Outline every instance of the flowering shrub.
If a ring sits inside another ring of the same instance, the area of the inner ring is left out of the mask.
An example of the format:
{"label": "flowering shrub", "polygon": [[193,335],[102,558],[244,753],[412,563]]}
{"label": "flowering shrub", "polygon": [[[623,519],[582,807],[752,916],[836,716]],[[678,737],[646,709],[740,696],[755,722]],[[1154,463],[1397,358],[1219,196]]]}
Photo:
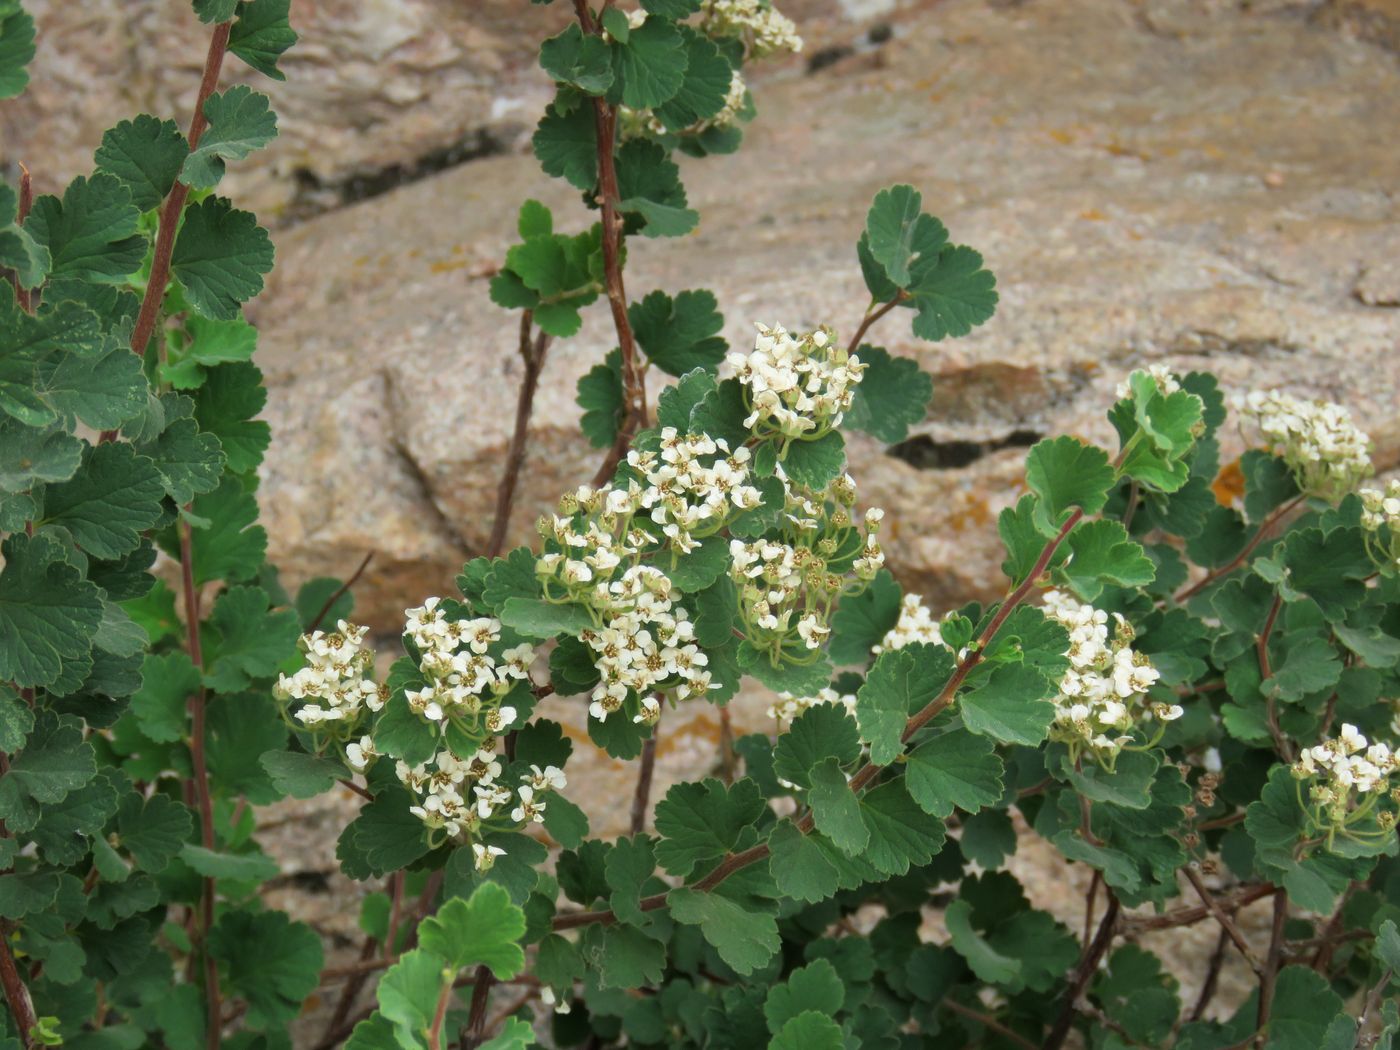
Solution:
{"label": "flowering shrub", "polygon": [[[398,659],[384,667],[339,580],[313,580],[291,597],[265,560],[254,474],[267,440],[252,329],[239,315],[273,261],[265,232],[213,191],[225,169],[276,132],[266,98],[244,87],[216,91],[226,53],[273,77],[292,34],[285,0],[194,0],[212,40],[190,133],[150,115],[121,123],[102,139],[94,171],[52,198],[0,187],[0,532],[0,972],[12,1045],[288,1047],[297,1013],[324,1003],[310,1045],[371,1050],[542,1045],[743,1048],[1056,1047],[1309,1050],[1391,1045],[1400,1022],[1390,983],[1400,963],[1397,756],[1400,696],[1400,491],[1368,487],[1368,442],[1340,407],[1262,391],[1240,398],[1242,495],[1218,484],[1227,399],[1212,376],[1155,365],[1126,376],[1107,414],[1117,447],[1057,436],[1028,450],[1024,489],[998,519],[1006,583],[1000,600],[935,611],[884,568],[880,508],[867,505],[845,459],[850,431],[897,443],[925,417],[933,382],[915,363],[868,341],[892,314],[929,342],[962,336],[993,316],[995,280],[905,185],[877,194],[854,249],[871,298],[849,332],[758,324],[753,346],[729,351],[716,298],[703,289],[626,295],[625,254],[696,227],[673,157],[735,150],[755,109],[741,76],[748,61],[801,48],[794,26],[765,0],[645,0],[637,11],[579,3],[539,57],[558,89],[533,138],[543,168],[580,189],[597,222],[563,234],[547,207],[526,201],[491,297],[519,315],[522,387],[487,550],[464,566],[455,592],[406,609]],[[319,936],[259,898],[276,867],[258,844],[258,807],[349,788],[364,800],[336,847],[345,875],[385,886],[365,896],[359,962],[325,968]],[[503,550],[547,351],[601,297],[609,307],[618,345],[578,383],[582,429],[603,462],[538,523],[537,544]],[[676,705],[724,705],[746,685],[769,692],[774,731],[740,737],[722,775],[675,785],[650,807],[657,724]],[[577,706],[592,746],[638,769],[630,835],[591,836],[565,730],[535,710],[542,697]],[[1031,903],[1008,859],[1033,838],[1089,877],[1081,931]],[[1212,923],[1220,937],[1194,988],[1184,990],[1141,935]],[[16,0],[0,0],[0,96],[23,89],[34,28]],[[1237,952],[1255,979],[1248,997],[1220,990],[1223,960]],[[1266,900],[1273,921],[1252,933],[1238,913]],[[650,404],[652,369],[675,378]]]}

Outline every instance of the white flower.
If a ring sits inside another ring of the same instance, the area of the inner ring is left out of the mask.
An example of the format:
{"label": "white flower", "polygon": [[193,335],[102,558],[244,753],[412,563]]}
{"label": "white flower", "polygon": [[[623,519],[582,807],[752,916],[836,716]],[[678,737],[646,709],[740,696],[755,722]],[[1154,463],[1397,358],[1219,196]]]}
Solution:
{"label": "white flower", "polygon": [[511,820],[518,822],[526,822],[543,823],[544,817],[545,803],[534,799],[534,790],[528,785],[521,785],[517,792],[519,803],[511,812]]}
{"label": "white flower", "polygon": [[703,0],[701,28],[711,37],[735,37],[744,41],[751,56],[758,57],[781,52],[799,53],[804,45],[793,22],[764,0]]}
{"label": "white flower", "polygon": [[472,848],[475,859],[475,866],[478,871],[485,872],[492,868],[497,858],[506,855],[506,851],[502,848],[494,845],[487,846],[477,842],[472,842]]}
{"label": "white flower", "polygon": [[350,743],[346,747],[346,758],[349,765],[357,772],[364,772],[378,754],[372,738],[367,735],[361,737],[359,741]]}
{"label": "white flower", "polygon": [[899,617],[895,626],[889,630],[881,641],[872,648],[872,652],[878,654],[889,649],[899,649],[910,644],[920,644],[943,645],[939,625],[919,595],[910,593],[903,595]]}
{"label": "white flower", "polygon": [[1280,391],[1256,391],[1233,399],[1233,406],[1245,421],[1251,422],[1259,431],[1269,449],[1281,457],[1291,470],[1301,492],[1336,503],[1361,480],[1372,473],[1369,436],[1354,425],[1348,410],[1338,404],[1322,401],[1306,401]]}

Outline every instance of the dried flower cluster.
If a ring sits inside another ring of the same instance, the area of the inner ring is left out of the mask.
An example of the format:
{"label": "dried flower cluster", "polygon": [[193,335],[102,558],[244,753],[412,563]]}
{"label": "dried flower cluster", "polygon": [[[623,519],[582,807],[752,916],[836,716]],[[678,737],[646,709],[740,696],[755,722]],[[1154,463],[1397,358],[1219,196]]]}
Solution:
{"label": "dried flower cluster", "polygon": [[769,327],[760,323],[754,350],[748,354],[730,354],[728,360],[743,386],[750,415],[743,421],[759,438],[777,434],[785,440],[819,438],[839,425],[852,400],[865,369],[859,359],[837,344],[829,328],[821,328],[801,336],[794,336],[780,326]]}
{"label": "dried flower cluster", "polygon": [[1118,753],[1134,744],[1133,731],[1154,718],[1161,722],[1172,721],[1184,713],[1179,705],[1147,702],[1145,694],[1160,677],[1147,658],[1132,649],[1133,632],[1124,619],[1115,616],[1115,629],[1110,630],[1108,614],[1055,589],[1044,594],[1044,612],[1068,630],[1071,644],[1067,653],[1071,666],[1062,679],[1055,699],[1056,713],[1049,737],[1069,745],[1073,758],[1083,755],[1111,769]]}
{"label": "dried flower cluster", "polygon": [[1372,472],[1369,436],[1355,425],[1347,408],[1331,402],[1303,400],[1281,391],[1254,391],[1235,399],[1235,411],[1259,430],[1270,450],[1281,457],[1291,470],[1302,494],[1337,502]]}

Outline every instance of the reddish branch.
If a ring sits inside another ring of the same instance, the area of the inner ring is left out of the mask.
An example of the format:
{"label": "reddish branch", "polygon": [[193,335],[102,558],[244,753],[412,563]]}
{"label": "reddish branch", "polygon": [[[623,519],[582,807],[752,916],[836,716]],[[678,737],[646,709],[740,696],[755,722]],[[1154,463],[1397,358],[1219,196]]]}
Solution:
{"label": "reddish branch", "polygon": [[1063,1044],[1073,1023],[1076,1012],[1076,1005],[1113,940],[1120,907],[1117,897],[1109,890],[1107,908],[1094,940],[1088,948],[1065,994],[1065,1001],[1055,1023],[1042,1046],[1042,1050],[1058,1050]]}
{"label": "reddish branch", "polygon": [[1263,967],[1248,942],[1229,915],[1218,904],[1200,877],[1189,865],[1182,869],[1185,876],[1200,897],[1209,912],[1258,976],[1263,974]]}
{"label": "reddish branch", "polygon": [[1176,603],[1184,602],[1219,580],[1227,576],[1244,564],[1252,553],[1267,537],[1278,523],[1302,501],[1303,497],[1299,496],[1281,506],[1265,518],[1254,535],[1240,552],[1230,562],[1210,572],[1198,582],[1179,592],[1173,599]]}
{"label": "reddish branch", "polygon": [[646,828],[646,818],[653,780],[659,731],[659,721],[653,728],[652,735],[644,742],[639,764],[638,777],[630,812],[630,831],[633,836],[639,835]]}
{"label": "reddish branch", "polygon": [[31,999],[8,946],[8,939],[4,930],[0,930],[0,983],[23,1045],[27,1047],[31,1046],[31,1034],[37,1022]]}
{"label": "reddish branch", "polygon": [[533,403],[551,338],[542,330],[532,339],[533,312],[527,309],[522,315],[518,353],[525,369],[519,386],[514,429],[508,450],[506,464],[498,486],[492,529],[485,553],[486,558],[497,558],[504,548],[519,478],[526,456],[529,423],[533,409]]}
{"label": "reddish branch", "polygon": [[[939,695],[909,719],[901,738],[904,743],[951,703],[957,690],[971,671],[982,659],[986,649],[1012,612],[1034,588],[1060,546],[1083,516],[1082,510],[1076,509],[1068,518],[1056,536],[1048,541],[1027,578],[1012,591],[963,659]],[[739,853],[729,855],[708,875],[692,887],[703,892],[712,889],[735,872],[770,855],[767,844],[760,844]],[[599,923],[609,924],[616,921],[615,913],[609,910],[558,915],[553,922],[553,929],[561,930]],[[874,779],[884,767],[874,763],[868,763],[850,780],[850,789],[857,794]],[[640,906],[643,911],[655,910],[666,905],[666,893],[660,893],[641,899]],[[798,831],[807,835],[815,825],[810,812],[797,823]],[[1116,917],[1116,902],[1109,912]]]}
{"label": "reddish branch", "polygon": [[1271,1012],[1284,943],[1284,930],[1288,909],[1287,895],[1283,888],[1274,890],[1271,936],[1268,952],[1261,980],[1257,1016],[1256,1031],[1262,1031],[1268,1022]]}
{"label": "reddish branch", "polygon": [[490,991],[494,983],[494,978],[487,966],[479,965],[474,973],[473,986],[466,1037],[463,1042],[464,1050],[471,1050],[481,1045],[484,1040]]}
{"label": "reddish branch", "polygon": [[[32,179],[27,167],[20,163],[20,184],[15,221],[16,225],[23,225],[32,205],[33,197]],[[15,270],[9,274],[16,296],[17,303],[24,312],[33,313],[33,304],[30,291],[22,287],[19,271]]]}
{"label": "reddish branch", "polygon": [[848,344],[847,349],[848,353],[855,353],[858,349],[862,340],[872,326],[902,302],[908,298],[908,294],[902,290],[897,293],[895,298],[867,312]]}
{"label": "reddish branch", "polygon": [[360,578],[370,563],[375,553],[372,549],[364,557],[361,563],[350,577],[334,592],[328,597],[306,628],[306,633],[311,633],[318,629],[325,618],[338,600],[348,592]]}
{"label": "reddish branch", "polygon": [[[206,691],[202,681],[204,667],[200,631],[200,606],[194,579],[191,526],[182,518],[178,523],[183,596],[189,656],[200,676],[200,683],[190,697],[192,782],[188,787],[197,803],[200,817],[202,846],[210,850],[214,848],[213,816],[205,749]],[[200,952],[202,957],[207,1009],[207,1044],[210,1050],[217,1050],[221,1042],[222,1013],[216,963],[208,945],[208,939],[213,925],[215,897],[215,879],[206,876],[203,880],[200,913]]]}
{"label": "reddish branch", "polygon": [[1035,1044],[989,1015],[965,1005],[951,998],[945,998],[940,1005],[981,1025],[999,1034],[1014,1044],[1027,1050],[1036,1050]]}

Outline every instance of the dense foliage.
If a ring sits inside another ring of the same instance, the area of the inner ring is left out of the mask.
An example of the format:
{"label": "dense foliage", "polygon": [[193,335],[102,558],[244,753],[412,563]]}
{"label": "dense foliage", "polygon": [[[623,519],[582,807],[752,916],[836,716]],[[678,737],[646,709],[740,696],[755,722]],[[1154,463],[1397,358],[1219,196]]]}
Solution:
{"label": "dense foliage", "polygon": [[[223,172],[276,134],[268,98],[245,87],[216,90],[226,52],[272,78],[292,42],[287,0],[194,0],[212,40],[192,127],[142,114],[105,134],[92,171],[52,198],[0,185],[0,530],[0,962],[10,1046],[291,1046],[291,1023],[311,1000],[332,1001],[316,1044],[368,1050],[529,1045],[745,1048],[1055,1047],[1309,1050],[1391,1045],[1400,1020],[1389,982],[1400,961],[1396,710],[1400,689],[1400,485],[1367,489],[1369,443],[1341,407],[1256,391],[1229,406],[1252,449],[1222,464],[1228,400],[1212,376],[1153,366],[1127,375],[1108,411],[1116,448],[1058,436],[1029,449],[1024,490],[1000,516],[1005,596],[939,614],[885,570],[879,508],[863,507],[843,433],[897,443],[924,419],[934,385],[916,363],[867,341],[888,316],[931,342],[966,335],[997,307],[994,278],[905,185],[877,194],[854,249],[871,298],[851,335],[759,324],[752,350],[730,351],[716,297],[705,289],[625,293],[626,253],[696,228],[675,158],[733,151],[755,111],[741,74],[748,61],[802,46],[794,27],[764,0],[644,0],[636,12],[584,4],[539,54],[558,90],[533,139],[541,166],[579,189],[597,222],[568,234],[541,203],[526,201],[491,298],[519,315],[523,381],[489,549],[464,565],[455,593],[406,610],[400,656],[385,668],[338,580],[312,580],[291,597],[265,560],[255,473],[268,441],[253,330],[240,315],[273,263],[268,235],[216,191]],[[386,887],[365,897],[359,963],[323,969],[321,937],[260,898],[277,865],[258,846],[258,807],[350,788],[365,800],[337,844],[344,873]],[[607,301],[618,346],[578,383],[582,427],[603,465],[538,524],[538,544],[503,552],[536,387],[553,342],[579,332],[583,308]],[[776,732],[740,737],[722,775],[671,787],[648,816],[657,726],[676,704],[727,704],[747,679],[772,691]],[[602,840],[571,796],[573,740],[537,704],[577,704],[593,746],[638,768],[631,835]],[[1007,861],[1033,835],[1091,874],[1082,932],[1032,905]],[[1191,1002],[1141,936],[1198,923],[1220,930]],[[18,0],[0,0],[0,98],[22,91],[35,33]],[[1238,951],[1258,982],[1248,999],[1215,1000],[1224,954]],[[1268,899],[1273,923],[1259,944],[1236,921],[1241,908]],[[675,380],[647,403],[652,367]]]}

